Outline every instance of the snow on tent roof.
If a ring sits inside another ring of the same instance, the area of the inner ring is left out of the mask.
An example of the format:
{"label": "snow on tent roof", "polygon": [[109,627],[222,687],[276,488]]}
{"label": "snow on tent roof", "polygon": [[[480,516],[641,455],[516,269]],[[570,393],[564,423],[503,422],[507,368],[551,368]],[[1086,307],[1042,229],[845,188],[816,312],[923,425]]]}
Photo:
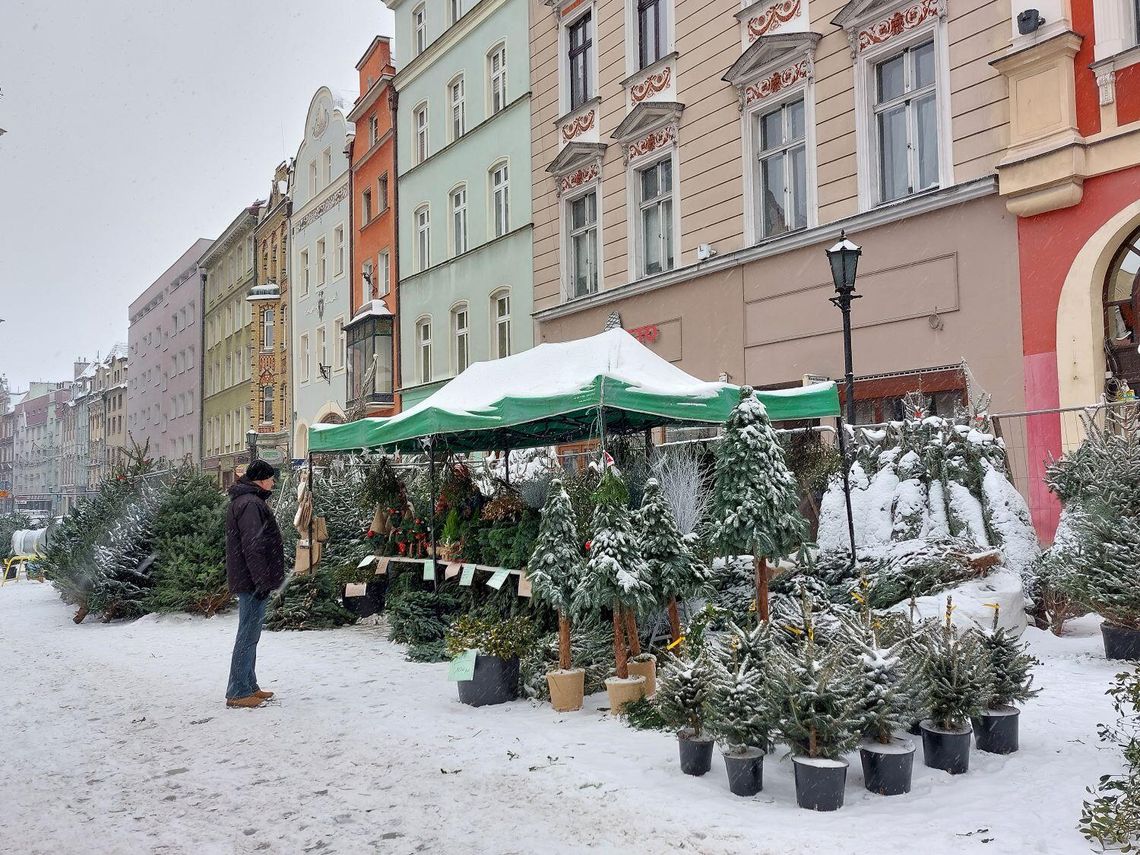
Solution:
{"label": "snow on tent roof", "polygon": [[[617,328],[588,338],[562,343],[546,343],[506,358],[473,364],[424,401],[389,419],[365,419],[343,425],[318,425],[310,428],[310,451],[321,452],[374,448],[418,450],[424,437],[437,436],[437,446],[447,451],[468,451],[539,446],[587,439],[597,434],[599,410],[605,408],[607,432],[629,432],[673,423],[722,423],[739,399],[738,386],[696,379],[647,349],[625,331]],[[839,414],[838,396],[834,382],[758,395],[774,419],[826,417]]]}

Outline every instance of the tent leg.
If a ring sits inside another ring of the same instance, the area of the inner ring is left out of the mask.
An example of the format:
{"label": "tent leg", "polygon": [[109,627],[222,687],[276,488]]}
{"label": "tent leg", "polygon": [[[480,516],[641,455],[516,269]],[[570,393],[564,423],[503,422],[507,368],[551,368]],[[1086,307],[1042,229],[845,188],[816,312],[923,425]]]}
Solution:
{"label": "tent leg", "polygon": [[309,514],[308,531],[308,539],[309,543],[308,556],[308,575],[311,577],[313,573],[313,555],[314,551],[313,542],[313,518],[315,510],[315,500],[313,492],[313,455],[310,451],[307,456],[308,480],[308,496],[311,510]]}
{"label": "tent leg", "polygon": [[845,498],[851,556],[851,567],[854,568],[856,564],[856,550],[849,476],[849,469],[850,463],[847,452],[846,434],[842,415],[837,418],[838,428],[837,434],[842,461],[842,475]]}
{"label": "tent leg", "polygon": [[508,487],[510,486],[510,482],[509,459],[510,449],[508,448],[503,450],[504,460],[505,482]]}
{"label": "tent leg", "polygon": [[[431,558],[434,572],[436,551],[436,520],[435,511],[437,498],[436,492],[435,439],[433,435],[429,440],[429,468],[430,490],[429,525]],[[435,573],[433,572],[433,589],[438,589],[438,582],[434,580]]]}

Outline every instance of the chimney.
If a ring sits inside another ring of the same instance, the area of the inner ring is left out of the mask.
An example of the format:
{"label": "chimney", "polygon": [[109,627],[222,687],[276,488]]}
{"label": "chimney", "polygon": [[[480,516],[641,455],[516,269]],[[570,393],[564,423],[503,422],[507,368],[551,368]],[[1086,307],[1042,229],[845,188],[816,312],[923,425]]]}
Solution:
{"label": "chimney", "polygon": [[73,365],[73,379],[79,379],[85,370],[89,367],[90,363],[81,357],[76,359]]}

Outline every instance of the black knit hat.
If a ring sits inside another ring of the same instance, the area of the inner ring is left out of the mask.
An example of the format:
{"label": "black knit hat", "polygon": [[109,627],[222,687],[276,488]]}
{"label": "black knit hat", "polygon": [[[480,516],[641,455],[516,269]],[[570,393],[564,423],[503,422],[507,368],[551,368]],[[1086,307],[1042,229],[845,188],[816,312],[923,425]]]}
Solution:
{"label": "black knit hat", "polygon": [[248,481],[259,481],[278,477],[278,470],[267,462],[259,459],[250,464],[246,471],[245,476]]}

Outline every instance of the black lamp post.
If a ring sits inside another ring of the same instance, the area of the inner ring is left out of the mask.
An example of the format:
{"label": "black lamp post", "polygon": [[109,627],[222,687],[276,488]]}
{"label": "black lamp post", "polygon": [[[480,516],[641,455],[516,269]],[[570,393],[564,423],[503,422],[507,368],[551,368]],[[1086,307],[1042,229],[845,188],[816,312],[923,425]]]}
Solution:
{"label": "black lamp post", "polygon": [[854,424],[855,416],[854,381],[852,358],[850,313],[851,302],[862,296],[854,293],[857,267],[862,248],[845,238],[845,232],[841,231],[840,240],[826,252],[831,269],[836,296],[829,300],[839,308],[842,314],[844,339],[846,416],[848,424]]}
{"label": "black lamp post", "polygon": [[[851,339],[850,310],[852,300],[860,297],[854,290],[858,260],[861,254],[861,248],[845,238],[845,232],[841,231],[839,242],[826,251],[837,295],[829,300],[841,310],[843,323],[845,374],[846,421],[853,426],[855,418],[854,380]],[[842,468],[852,566],[856,564],[856,550],[849,480],[849,464],[846,443],[846,429],[840,419],[838,438],[843,461]]]}

